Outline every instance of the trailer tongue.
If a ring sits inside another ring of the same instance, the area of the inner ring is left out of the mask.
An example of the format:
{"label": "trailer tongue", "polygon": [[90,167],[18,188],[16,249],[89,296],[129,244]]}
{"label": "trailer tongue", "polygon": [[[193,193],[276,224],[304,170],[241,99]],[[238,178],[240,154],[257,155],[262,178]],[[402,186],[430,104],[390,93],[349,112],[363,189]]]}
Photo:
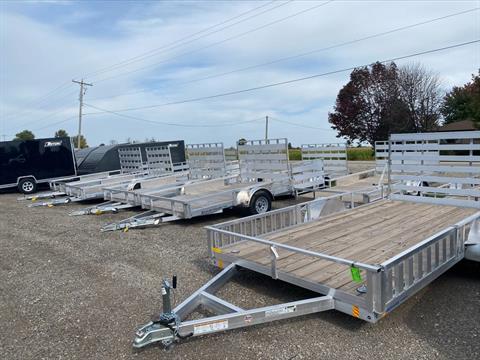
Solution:
{"label": "trailer tongue", "polygon": [[[198,336],[334,309],[374,324],[464,258],[479,260],[480,246],[480,193],[479,187],[480,161],[480,132],[456,132],[450,133],[408,134],[392,135],[389,144],[388,170],[389,188],[388,199],[350,209],[343,203],[341,194],[245,218],[207,227],[208,249],[212,262],[222,270],[215,277],[172,310],[169,294],[171,288],[168,282],[162,282],[163,312],[136,331],[133,346],[139,348],[155,342],[168,346],[191,336]],[[254,309],[243,309],[215,295],[219,288],[232,278],[240,267],[317,292],[319,297]],[[194,320],[186,319],[200,305],[212,312],[215,316]]]}

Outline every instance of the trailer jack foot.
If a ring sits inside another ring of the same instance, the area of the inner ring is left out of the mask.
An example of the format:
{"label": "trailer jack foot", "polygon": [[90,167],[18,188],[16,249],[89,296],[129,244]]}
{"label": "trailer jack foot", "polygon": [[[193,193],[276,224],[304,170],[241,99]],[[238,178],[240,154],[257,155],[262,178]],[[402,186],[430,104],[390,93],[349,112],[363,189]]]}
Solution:
{"label": "trailer jack foot", "polygon": [[168,221],[176,220],[179,219],[175,216],[168,216],[164,213],[158,213],[152,210],[134,216],[126,219],[119,222],[111,223],[104,225],[101,229],[102,232],[109,231],[121,230],[126,232],[130,229],[135,228],[140,228],[152,226],[156,226]]}

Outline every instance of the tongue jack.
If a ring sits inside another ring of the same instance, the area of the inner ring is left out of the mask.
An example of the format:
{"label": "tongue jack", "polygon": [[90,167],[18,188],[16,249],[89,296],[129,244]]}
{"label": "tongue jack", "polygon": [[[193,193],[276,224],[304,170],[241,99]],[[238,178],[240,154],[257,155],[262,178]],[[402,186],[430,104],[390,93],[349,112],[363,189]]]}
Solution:
{"label": "tongue jack", "polygon": [[175,325],[175,321],[177,317],[175,313],[172,312],[172,304],[171,300],[172,290],[176,289],[177,285],[177,278],[174,274],[171,284],[167,279],[163,279],[162,282],[161,292],[162,296],[163,311],[161,314],[157,315],[152,318],[152,322],[161,324],[169,327]]}

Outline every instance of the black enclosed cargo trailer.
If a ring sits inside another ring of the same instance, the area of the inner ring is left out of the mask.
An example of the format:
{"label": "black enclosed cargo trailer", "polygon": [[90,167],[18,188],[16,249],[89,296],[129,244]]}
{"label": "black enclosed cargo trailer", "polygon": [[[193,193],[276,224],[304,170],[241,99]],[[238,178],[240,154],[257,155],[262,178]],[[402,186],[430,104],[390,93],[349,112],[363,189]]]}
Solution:
{"label": "black enclosed cargo trailer", "polygon": [[70,138],[66,137],[64,138],[49,138],[30,140],[17,140],[0,142],[0,188],[18,187],[18,191],[28,194],[36,192],[37,184],[46,183],[53,180],[70,176],[76,176],[76,166],[72,143]]}
{"label": "black enclosed cargo trailer", "polygon": [[156,146],[169,146],[173,165],[174,164],[186,163],[185,150],[185,145],[183,140],[174,140],[172,141],[162,141],[128,144],[103,145],[84,149],[76,150],[75,154],[77,162],[77,175],[83,175],[118,170],[120,170],[120,160],[118,152],[118,148],[140,148],[145,165],[146,163],[146,148]]}

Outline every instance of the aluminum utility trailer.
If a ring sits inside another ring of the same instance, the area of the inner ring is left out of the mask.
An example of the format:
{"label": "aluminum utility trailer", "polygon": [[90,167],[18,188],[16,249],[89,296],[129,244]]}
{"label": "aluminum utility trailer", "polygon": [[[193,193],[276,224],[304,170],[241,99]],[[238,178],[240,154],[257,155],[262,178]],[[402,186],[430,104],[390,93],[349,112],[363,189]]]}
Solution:
{"label": "aluminum utility trailer", "polygon": [[23,196],[16,199],[18,200],[29,200],[34,201],[42,199],[49,199],[64,196],[66,195],[65,192],[64,184],[69,182],[86,181],[98,179],[120,174],[122,172],[119,170],[112,170],[114,171],[109,171],[97,173],[67,177],[56,179],[49,182],[50,187],[50,191],[45,191],[37,193],[33,195],[27,196]]}
{"label": "aluminum utility trailer", "polygon": [[148,173],[129,181],[118,181],[110,183],[97,184],[95,191],[101,192],[97,196],[107,201],[102,203],[82,209],[71,212],[70,215],[88,215],[92,214],[97,215],[108,212],[116,212],[120,210],[134,207],[139,205],[127,200],[127,196],[136,192],[147,191],[152,188],[157,188],[162,187],[167,188],[177,186],[188,181],[188,165],[185,163],[173,164],[169,146],[160,145],[162,146],[149,146],[145,148],[145,152],[147,159],[147,163]]}
{"label": "aluminum utility trailer", "polygon": [[199,216],[221,212],[225,209],[240,206],[249,208],[251,213],[262,213],[270,210],[272,200],[276,197],[282,195],[293,195],[313,191],[324,185],[323,161],[312,161],[291,165],[288,159],[288,139],[271,139],[269,140],[253,140],[238,144],[238,150],[240,162],[240,174],[236,176],[229,176],[200,182],[188,183],[176,188],[162,189],[156,192],[138,193],[135,201],[140,201],[142,208],[149,210],[139,223],[138,217],[129,218],[117,223],[108,224],[102,228],[103,231],[127,229],[133,227],[152,225],[157,225],[162,222],[180,219],[188,219]]}
{"label": "aluminum utility trailer", "polygon": [[148,175],[148,172],[143,163],[141,149],[140,147],[122,147],[118,149],[120,164],[120,173],[112,175],[111,173],[92,174],[81,178],[76,181],[56,181],[51,183],[51,187],[54,191],[54,193],[59,194],[63,193],[65,197],[54,196],[59,198],[45,202],[37,202],[30,204],[30,207],[45,206],[51,207],[52,206],[66,204],[73,202],[96,199],[101,199],[103,195],[102,187],[110,185],[134,182],[138,179]]}
{"label": "aluminum utility trailer", "polygon": [[[385,193],[387,176],[386,175],[386,168],[385,153],[379,150],[375,168],[355,173],[349,173],[347,157],[347,145],[344,143],[332,144],[329,143],[325,144],[303,144],[301,147],[302,160],[311,160],[320,159],[323,161],[326,175],[326,187],[315,194],[317,196],[323,197],[341,193],[346,194],[344,200],[350,199],[350,202],[363,203],[368,203],[383,198]],[[388,150],[388,144],[385,148]]]}
{"label": "aluminum utility trailer", "polygon": [[[160,340],[166,346],[186,338],[334,309],[374,324],[464,258],[480,261],[480,178],[480,155],[480,132],[453,132],[449,133],[425,133],[392,135],[390,141],[388,178],[398,182],[390,185],[388,199],[342,211],[342,203],[336,195],[262,214],[207,227],[210,258],[221,269],[220,273],[179,305],[172,309],[169,296],[173,285],[166,280],[162,282],[163,312],[136,331],[133,346],[139,348]],[[214,295],[240,268],[245,268],[317,292],[318,297],[255,309],[243,309]],[[194,320],[184,320],[199,306],[203,306],[216,315]],[[438,184],[456,184],[456,187],[416,186],[415,180]],[[407,195],[413,191],[421,191],[419,196]]]}
{"label": "aluminum utility trailer", "polygon": [[[143,179],[133,184],[124,184],[103,188],[103,197],[106,202],[96,206],[90,207],[72,212],[71,215],[78,215],[101,214],[107,212],[116,212],[120,209],[135,207],[139,207],[141,203],[141,195],[164,191],[188,184],[225,176],[227,172],[223,149],[223,143],[206,143],[202,144],[189,144],[185,146],[188,156],[188,164],[172,165],[170,154],[166,147],[149,147],[145,149],[150,173],[157,174],[174,173],[169,176],[159,176]],[[133,223],[131,227],[156,224],[158,218],[165,215],[153,211],[149,211],[136,215],[125,221]]]}

